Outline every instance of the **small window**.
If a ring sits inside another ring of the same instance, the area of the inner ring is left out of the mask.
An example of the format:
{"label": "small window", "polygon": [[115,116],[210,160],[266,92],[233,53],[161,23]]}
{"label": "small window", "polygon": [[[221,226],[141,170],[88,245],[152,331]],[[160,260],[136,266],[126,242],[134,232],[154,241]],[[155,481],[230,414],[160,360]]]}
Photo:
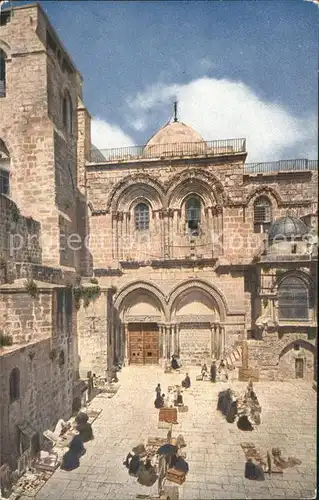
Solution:
{"label": "small window", "polygon": [[292,244],[291,250],[292,254],[296,254],[297,252],[297,244]]}
{"label": "small window", "polygon": [[296,344],[298,343],[294,344],[294,349],[295,351],[299,351],[300,349],[300,344]]}
{"label": "small window", "polygon": [[71,134],[73,130],[73,125],[72,120],[73,122],[72,103],[71,98],[68,92],[66,92],[63,98],[63,107],[62,111],[63,119],[63,125],[66,131]]}
{"label": "small window", "polygon": [[9,173],[7,170],[1,169],[0,170],[0,194],[10,195],[9,194]]}
{"label": "small window", "polygon": [[149,228],[149,206],[144,203],[139,203],[135,208],[135,214],[134,212],[135,218],[135,229],[138,230],[148,230]]}
{"label": "small window", "polygon": [[11,372],[9,382],[10,397],[10,401],[11,403],[19,399],[20,395],[20,372],[18,368],[14,368]]}
{"label": "small window", "polygon": [[278,289],[278,314],[279,320],[285,320],[294,321],[299,320],[304,321],[308,320],[309,312],[309,305],[308,290],[304,282],[300,278],[290,277],[283,280]]}
{"label": "small window", "polygon": [[0,49],[0,97],[5,97],[6,95],[6,55],[2,49]]}
{"label": "small window", "polygon": [[200,231],[201,211],[201,204],[199,198],[191,198],[187,200],[185,208],[186,212],[186,221],[188,232],[191,236],[198,236]]}
{"label": "small window", "polygon": [[254,204],[254,233],[263,233],[268,232],[268,230],[272,220],[272,206],[270,200],[266,197],[259,197]]}

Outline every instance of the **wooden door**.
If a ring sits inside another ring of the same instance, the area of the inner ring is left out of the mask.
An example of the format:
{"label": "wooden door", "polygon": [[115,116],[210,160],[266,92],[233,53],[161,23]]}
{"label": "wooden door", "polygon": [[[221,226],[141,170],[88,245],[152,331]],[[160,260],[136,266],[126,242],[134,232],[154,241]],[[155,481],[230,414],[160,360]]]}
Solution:
{"label": "wooden door", "polygon": [[131,329],[129,334],[130,350],[130,363],[138,364],[142,364],[144,363],[143,356],[143,331],[139,330],[135,330]]}
{"label": "wooden door", "polygon": [[159,347],[158,330],[152,330],[149,328],[143,331],[144,339],[144,364],[157,364],[159,356]]}
{"label": "wooden door", "polygon": [[157,325],[149,324],[138,324],[134,325],[129,325],[129,362],[133,364],[157,364],[159,357],[159,342],[158,329]]}
{"label": "wooden door", "polygon": [[295,359],[295,374],[296,378],[303,378],[304,374],[304,360],[300,358],[296,358],[298,359]]}

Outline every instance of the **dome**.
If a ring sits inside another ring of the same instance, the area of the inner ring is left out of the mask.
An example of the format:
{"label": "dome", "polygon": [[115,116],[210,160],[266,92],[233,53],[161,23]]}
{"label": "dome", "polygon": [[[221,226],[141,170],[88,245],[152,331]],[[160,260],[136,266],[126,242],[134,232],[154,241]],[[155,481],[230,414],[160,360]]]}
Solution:
{"label": "dome", "polygon": [[100,163],[105,162],[106,160],[105,156],[102,153],[95,145],[91,144],[91,162]]}
{"label": "dome", "polygon": [[175,151],[180,149],[187,154],[187,148],[183,147],[178,149],[178,144],[192,143],[201,143],[198,146],[199,150],[203,150],[203,144],[206,148],[206,143],[200,135],[189,126],[181,122],[175,121],[167,124],[154,134],[145,146],[145,150],[159,149],[164,153],[169,152],[165,146],[165,152],[162,146],[174,145],[174,148],[169,148],[169,150]]}
{"label": "dome", "polygon": [[269,240],[280,239],[280,236],[287,238],[298,237],[300,238],[309,232],[308,228],[304,222],[297,217],[289,216],[285,216],[277,219],[272,223],[269,229],[268,238]]}

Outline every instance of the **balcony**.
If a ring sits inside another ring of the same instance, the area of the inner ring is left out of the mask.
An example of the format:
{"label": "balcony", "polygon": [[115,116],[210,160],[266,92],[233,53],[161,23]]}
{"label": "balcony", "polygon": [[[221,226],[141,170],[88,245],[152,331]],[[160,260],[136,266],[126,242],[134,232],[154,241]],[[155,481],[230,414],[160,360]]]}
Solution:
{"label": "balcony", "polygon": [[318,160],[298,159],[293,159],[291,160],[283,160],[270,162],[254,163],[248,163],[244,165],[244,173],[253,175],[256,174],[263,174],[280,172],[289,171],[301,171],[318,170]]}
{"label": "balcony", "polygon": [[91,163],[105,163],[126,162],[142,160],[155,160],[185,157],[206,157],[228,155],[238,154],[246,152],[246,139],[228,139],[226,140],[219,140],[203,142],[192,142],[169,144],[162,144],[151,146],[146,145],[118,148],[100,150],[92,145],[91,152]]}

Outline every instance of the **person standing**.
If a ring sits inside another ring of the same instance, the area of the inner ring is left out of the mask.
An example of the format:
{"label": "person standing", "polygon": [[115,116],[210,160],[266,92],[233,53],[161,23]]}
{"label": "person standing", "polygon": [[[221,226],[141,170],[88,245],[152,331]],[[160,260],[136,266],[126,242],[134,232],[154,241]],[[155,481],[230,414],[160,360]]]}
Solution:
{"label": "person standing", "polygon": [[213,360],[211,365],[210,372],[210,378],[213,383],[217,382],[216,381],[217,369],[215,360]]}
{"label": "person standing", "polygon": [[160,395],[162,391],[161,392],[161,388],[160,383],[158,383],[156,389],[155,388],[156,396],[159,394]]}

